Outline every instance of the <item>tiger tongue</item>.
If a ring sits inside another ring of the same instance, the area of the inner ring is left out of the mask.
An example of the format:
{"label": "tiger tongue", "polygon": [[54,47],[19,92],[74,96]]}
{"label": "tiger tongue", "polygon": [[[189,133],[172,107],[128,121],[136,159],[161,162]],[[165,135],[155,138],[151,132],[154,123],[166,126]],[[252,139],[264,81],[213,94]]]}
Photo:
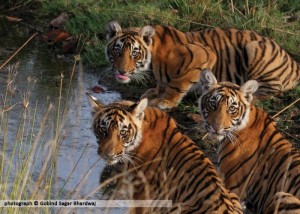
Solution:
{"label": "tiger tongue", "polygon": [[129,77],[125,75],[117,74],[116,73],[116,78],[124,80],[129,80]]}

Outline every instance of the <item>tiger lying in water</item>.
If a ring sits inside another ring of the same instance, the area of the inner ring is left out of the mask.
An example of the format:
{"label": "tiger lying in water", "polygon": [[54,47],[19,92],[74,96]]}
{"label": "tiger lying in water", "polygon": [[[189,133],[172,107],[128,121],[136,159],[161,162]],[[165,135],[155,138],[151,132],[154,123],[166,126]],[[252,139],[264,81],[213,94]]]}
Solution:
{"label": "tiger lying in water", "polygon": [[240,86],[227,82],[222,82],[218,83],[212,72],[208,70],[204,70],[201,75],[201,79],[203,94],[199,100],[199,106],[200,112],[205,121],[205,127],[210,134],[217,137],[220,141],[218,150],[219,168],[226,187],[238,195],[242,201],[246,201],[247,208],[256,214],[277,213],[300,213],[300,152],[289,143],[276,127],[273,121],[265,111],[251,104],[253,93],[257,90],[258,86],[257,81],[251,80]]}
{"label": "tiger lying in water", "polygon": [[[124,171],[128,172],[128,177],[124,176],[119,182],[124,182],[122,185],[130,183],[125,189],[129,189],[133,187],[134,190],[130,198],[137,200],[148,200],[152,199],[159,200],[172,200],[173,206],[166,212],[179,213],[243,213],[238,199],[236,195],[226,190],[218,173],[211,162],[192,140],[180,132],[177,128],[175,120],[166,113],[156,108],[150,107],[146,108],[148,101],[145,97],[138,103],[134,103],[127,101],[116,102],[108,105],[104,105],[100,103],[94,98],[90,96],[90,101],[93,107],[94,115],[93,129],[98,143],[98,154],[109,164],[123,163]],[[141,213],[140,209],[137,213]]]}
{"label": "tiger lying in water", "polygon": [[145,72],[150,69],[157,83],[156,89],[150,89],[143,94],[142,97],[154,98],[150,102],[151,105],[164,109],[176,107],[188,91],[197,88],[201,71],[205,68],[213,69],[218,81],[229,81],[240,85],[253,78],[259,82],[259,89],[256,93],[257,96],[264,96],[277,95],[294,87],[299,83],[300,75],[300,66],[277,44],[273,40],[261,36],[253,31],[246,30],[242,31],[233,28],[223,29],[218,28],[194,32],[183,33],[169,26],[164,26],[158,25],[154,27],[146,26],[139,28],[122,29],[120,25],[115,21],[111,21],[106,25],[108,43],[106,49],[106,56],[111,65],[116,78],[121,83],[127,83],[132,80],[143,81],[143,77],[149,73]]}

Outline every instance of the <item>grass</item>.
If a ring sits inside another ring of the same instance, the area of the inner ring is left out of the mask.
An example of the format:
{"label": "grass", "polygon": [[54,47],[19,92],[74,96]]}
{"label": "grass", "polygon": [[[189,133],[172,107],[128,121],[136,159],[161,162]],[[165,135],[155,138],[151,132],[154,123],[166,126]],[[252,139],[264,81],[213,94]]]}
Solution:
{"label": "grass", "polygon": [[[24,88],[20,89],[18,83],[18,71],[19,63],[10,64],[1,71],[8,73],[6,81],[6,88],[2,95],[0,122],[1,151],[0,162],[0,200],[49,200],[53,198],[56,193],[55,178],[57,152],[63,140],[64,121],[66,120],[69,99],[68,98],[70,93],[73,74],[72,75],[66,92],[62,95],[63,81],[63,76],[61,76],[59,88],[59,94],[57,108],[50,102],[46,102],[45,109],[38,109],[39,99],[33,102],[30,96],[35,87],[36,80],[28,77]],[[1,212],[10,213],[32,213],[33,210],[29,208],[0,208]],[[35,212],[51,213],[52,211],[48,208],[42,208],[37,211],[35,207]],[[38,114],[44,116],[37,118],[37,111],[43,111]],[[75,65],[77,61],[75,60],[72,73],[74,73]],[[40,173],[36,174],[38,168]],[[63,101],[62,96],[66,97]],[[53,128],[53,132],[49,131]]]}
{"label": "grass", "polygon": [[107,1],[91,0],[86,1],[82,0],[54,0],[50,1],[40,0],[36,0],[31,3],[39,3],[38,14],[39,19],[44,22],[39,25],[47,26],[50,21],[62,12],[66,12],[70,15],[70,19],[65,26],[66,30],[76,36],[82,38],[81,42],[85,44],[82,56],[84,63],[93,67],[106,66],[107,64],[104,54],[104,49],[106,42],[105,24],[111,20],[118,20],[123,27],[162,24],[171,25],[183,31],[196,30],[200,30],[205,28],[222,27],[236,27],[240,29],[247,29],[254,30],[266,36],[273,38],[285,49],[300,60],[300,53],[299,49],[300,39],[300,25],[299,18],[300,4],[295,0],[286,1],[282,0],[272,1],[266,1],[248,0],[231,3],[234,1],[212,1],[206,0],[202,1],[190,0],[139,1],[131,0],[125,2],[118,0]]}
{"label": "grass", "polygon": [[[30,95],[30,90],[32,90],[33,81],[29,77],[27,87],[23,93],[17,94],[17,87],[16,83],[18,64],[14,65],[9,65],[7,68],[8,71],[6,91],[4,97],[3,108],[1,108],[1,125],[0,129],[3,140],[1,155],[1,164],[0,168],[1,174],[0,180],[1,184],[1,200],[5,200],[9,199],[14,200],[30,199],[30,193],[34,198],[38,192],[40,194],[45,194],[44,191],[32,191],[31,186],[34,182],[31,176],[32,169],[38,157],[41,157],[42,146],[47,146],[47,143],[40,139],[45,135],[45,129],[49,115],[53,109],[53,105],[50,104],[44,115],[45,115],[42,121],[37,121],[36,118],[37,105],[34,105],[32,110],[29,103]],[[18,121],[13,122],[15,127],[12,126],[12,118],[11,113],[16,110],[20,112]],[[46,190],[52,186],[48,184],[46,177],[41,177],[41,181],[44,181],[44,185],[49,187],[44,190]],[[11,208],[4,210],[9,213],[16,211],[15,209]],[[12,146],[12,150],[11,154],[6,153],[8,148]],[[44,151],[48,152],[46,148]],[[41,125],[37,125],[38,122]]]}

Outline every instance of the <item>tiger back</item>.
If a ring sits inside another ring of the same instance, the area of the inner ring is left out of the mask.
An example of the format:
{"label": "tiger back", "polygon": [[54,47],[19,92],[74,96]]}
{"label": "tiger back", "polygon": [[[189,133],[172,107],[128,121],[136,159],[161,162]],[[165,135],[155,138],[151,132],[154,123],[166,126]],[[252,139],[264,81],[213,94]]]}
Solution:
{"label": "tiger back", "polygon": [[[159,213],[163,212],[170,213],[242,213],[242,208],[236,195],[225,189],[222,181],[212,163],[193,141],[178,130],[175,120],[166,113],[157,108],[147,107],[147,99],[143,98],[139,103],[121,103],[117,102],[105,106],[98,103],[94,104],[94,115],[93,129],[99,145],[98,154],[107,161],[108,164],[122,164],[124,175],[118,182],[125,190],[131,190],[129,199],[140,200],[171,200],[173,204],[168,210],[160,211],[154,210]],[[141,213],[141,209],[136,209],[137,213]],[[151,209],[150,213],[155,212]]]}
{"label": "tiger back", "polygon": [[199,106],[200,112],[204,119],[206,130],[212,135],[219,139],[218,158],[219,169],[222,177],[227,188],[235,193],[240,197],[241,201],[245,201],[248,209],[255,213],[300,213],[300,181],[299,177],[300,165],[300,152],[280,133],[272,119],[265,111],[251,104],[253,93],[257,90],[258,86],[257,81],[251,80],[240,86],[227,82],[222,82],[218,83],[215,77],[211,71],[205,70],[202,74],[201,79],[204,93],[199,100]]}
{"label": "tiger back", "polygon": [[151,98],[150,105],[165,109],[176,107],[185,95],[190,91],[199,87],[199,79],[201,71],[206,68],[212,69],[218,81],[229,81],[240,85],[251,79],[257,80],[259,84],[259,89],[254,94],[261,97],[276,95],[293,88],[299,83],[300,75],[300,67],[298,63],[290,57],[288,53],[281,48],[276,42],[266,37],[261,36],[253,31],[245,30],[238,30],[233,28],[225,29],[216,28],[207,30],[184,33],[172,27],[159,25],[154,27],[150,26],[145,26],[141,28],[136,28],[122,29],[120,25],[115,21],[111,21],[106,26],[108,42],[106,50],[106,56],[111,65],[116,78],[121,83],[127,83],[133,80],[143,82],[148,70],[150,70],[157,84],[156,88],[148,90],[141,96]]}

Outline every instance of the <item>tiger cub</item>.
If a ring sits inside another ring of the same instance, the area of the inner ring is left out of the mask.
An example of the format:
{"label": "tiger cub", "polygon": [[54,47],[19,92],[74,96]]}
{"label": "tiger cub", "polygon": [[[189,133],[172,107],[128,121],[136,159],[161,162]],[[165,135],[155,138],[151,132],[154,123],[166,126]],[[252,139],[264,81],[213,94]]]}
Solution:
{"label": "tiger cub", "polygon": [[122,29],[120,25],[115,21],[110,21],[106,27],[108,44],[105,51],[107,59],[111,64],[116,80],[122,83],[127,83],[132,80],[143,81],[143,77],[148,74],[147,70],[151,71],[157,83],[157,87],[147,91],[141,96],[151,98],[150,104],[163,109],[175,108],[189,90],[199,88],[198,82],[201,71],[205,68],[212,69],[218,81],[229,81],[239,85],[251,79],[256,79],[259,83],[259,90],[254,93],[258,96],[264,96],[277,95],[284,91],[292,89],[299,83],[300,75],[300,69],[299,64],[295,61],[276,43],[271,39],[261,36],[253,31],[245,30],[238,30],[233,28],[225,29],[218,28],[200,31],[183,33],[173,27],[158,25],[154,27],[148,26],[137,28]]}
{"label": "tiger cub", "polygon": [[192,140],[180,132],[177,127],[175,120],[163,111],[153,107],[147,107],[148,101],[145,97],[137,103],[132,103],[128,101],[115,102],[108,105],[103,105],[93,97],[89,96],[93,109],[94,115],[93,130],[97,140],[98,146],[98,153],[109,165],[121,164],[126,175],[119,181],[127,190],[133,188],[133,191],[130,197],[135,200],[172,200],[173,204],[166,213],[243,213],[238,198],[232,193],[225,189],[221,179],[218,173],[211,162]]}
{"label": "tiger cub", "polygon": [[265,111],[251,104],[253,93],[258,89],[258,83],[254,80],[250,80],[241,86],[236,85],[228,82],[222,82],[218,83],[213,73],[209,70],[204,70],[201,75],[201,79],[203,94],[199,100],[199,106],[200,112],[205,121],[205,127],[210,134],[217,137],[220,141],[218,151],[219,170],[224,181],[226,187],[238,195],[242,201],[246,202],[247,208],[257,214],[276,213],[300,213],[300,153],[280,132],[276,127],[272,119]]}

